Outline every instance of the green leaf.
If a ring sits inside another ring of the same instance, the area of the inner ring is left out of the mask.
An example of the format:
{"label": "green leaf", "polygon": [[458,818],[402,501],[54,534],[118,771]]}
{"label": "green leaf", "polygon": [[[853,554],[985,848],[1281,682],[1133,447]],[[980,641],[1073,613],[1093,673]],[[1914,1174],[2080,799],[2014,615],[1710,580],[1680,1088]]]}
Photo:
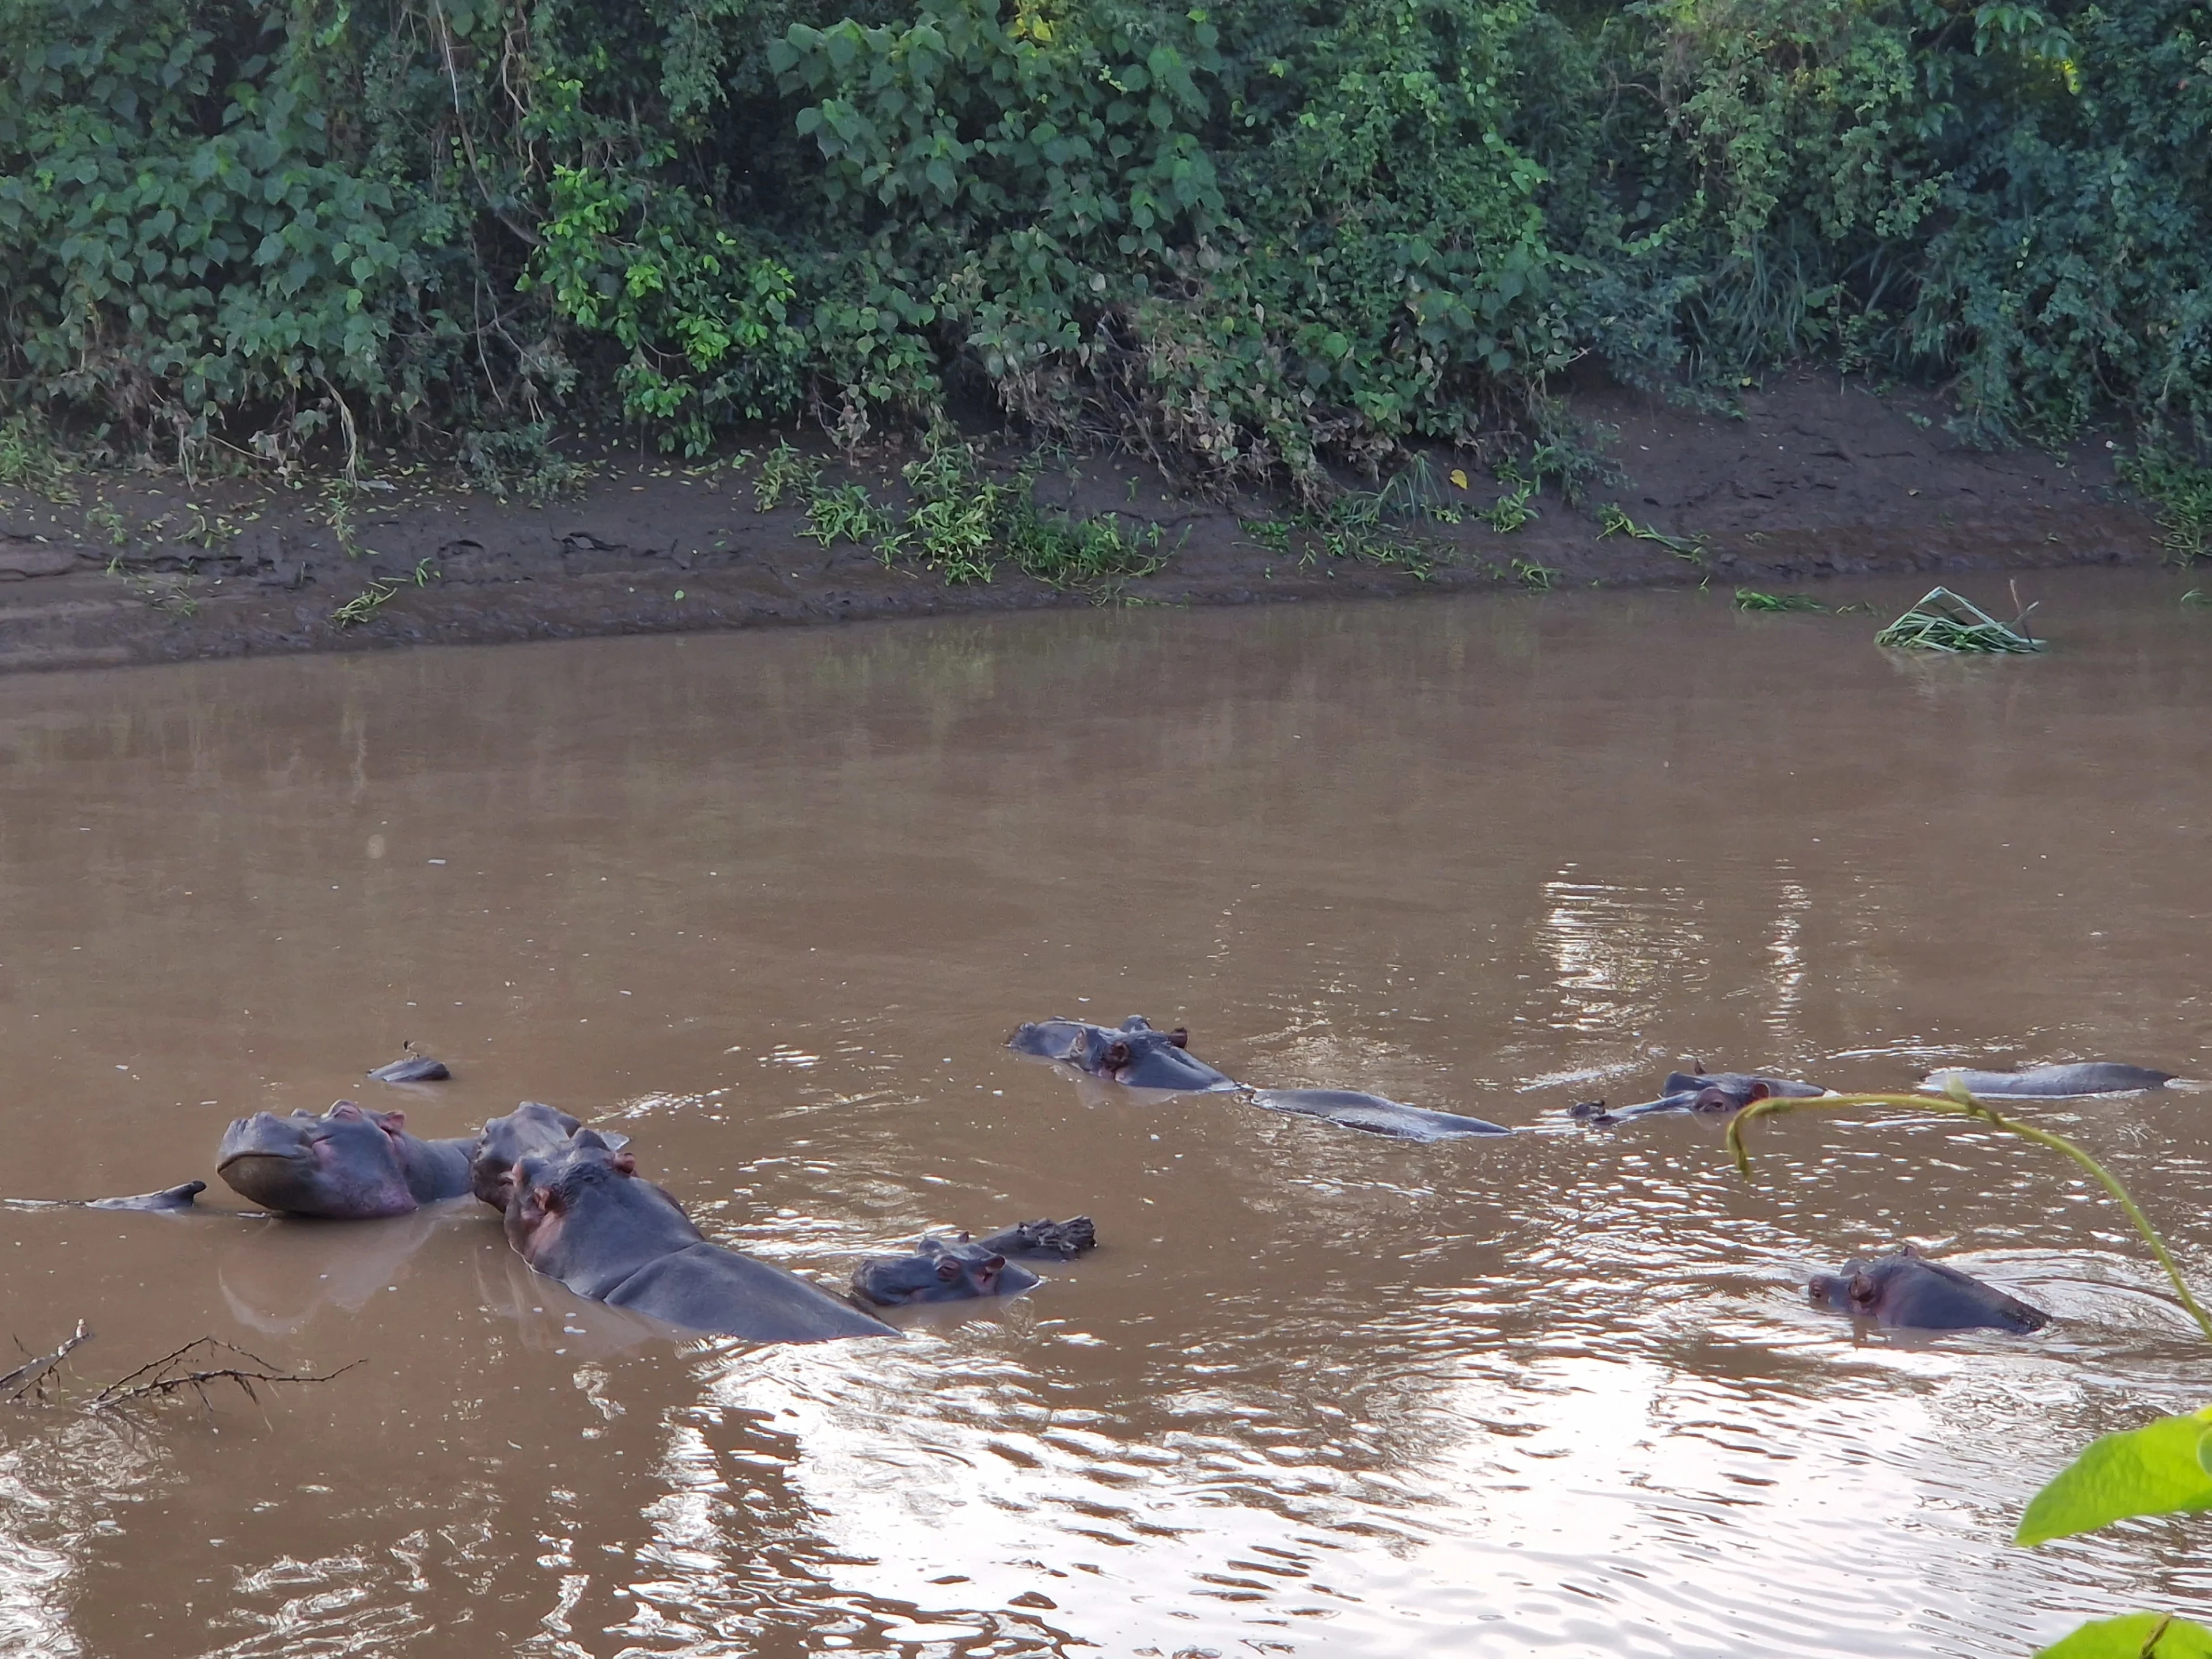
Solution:
{"label": "green leaf", "polygon": [[2169,1615],[2140,1613],[2087,1624],[2036,1655],[2034,1659],[2212,1659],[2212,1629]]}
{"label": "green leaf", "polygon": [[2122,1518],[2212,1508],[2212,1478],[2204,1462],[2206,1435],[2212,1431],[2212,1407],[2202,1413],[2160,1419],[2140,1429],[2100,1437],[2033,1498],[2019,1523],[2015,1541],[2027,1546],[2096,1528]]}

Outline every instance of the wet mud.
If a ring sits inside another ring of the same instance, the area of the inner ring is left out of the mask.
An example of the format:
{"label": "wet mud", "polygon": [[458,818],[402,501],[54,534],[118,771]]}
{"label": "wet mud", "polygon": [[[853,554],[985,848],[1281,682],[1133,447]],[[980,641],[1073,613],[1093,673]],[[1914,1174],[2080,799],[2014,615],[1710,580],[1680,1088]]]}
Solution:
{"label": "wet mud", "polygon": [[[0,1207],[0,1333],[42,1347],[89,1325],[46,1403],[0,1407],[0,1651],[51,1656],[957,1656],[1261,1652],[1312,1656],[2019,1656],[2093,1615],[2146,1605],[2212,1616],[2196,1522],[2184,1516],[2031,1553],[2006,1543],[2024,1499],[2090,1436],[2205,1402],[2202,1343],[2097,1192],[2042,1149],[1923,1118],[1815,1114],[1759,1127],[1746,1184],[1705,1118],[1576,1125],[1571,1102],[1640,1099],[1686,1058],[1855,1088],[1905,1086],[1924,1067],[2107,1057],[2212,1077],[2204,987],[2212,652],[2169,573],[2039,574],[2043,657],[1938,662],[1874,650],[1863,617],[1743,615],[1695,592],[1510,595],[1391,605],[1124,611],[20,676],[0,716],[0,1025],[8,1196],[86,1197],[204,1177],[228,1119],[360,1096],[439,1137],[537,1098],[620,1132],[713,1238],[829,1285],[921,1236],[1086,1212],[1100,1243],[1018,1299],[889,1313],[902,1336],[786,1350],[684,1339],[532,1275],[472,1199],[374,1224]],[[1232,1074],[1286,1088],[1358,1088],[1520,1131],[1431,1145],[1378,1139],[1224,1097],[1137,1099],[1004,1048],[1020,1020],[1145,1014]],[[2204,1093],[2173,1091],[2019,1107],[2084,1141],[2130,1183],[2199,1280],[2212,1268]],[[2034,1336],[1862,1332],[1807,1301],[1806,1280],[1905,1240],[2053,1316]],[[175,1404],[119,1426],[76,1408],[93,1389],[204,1334],[334,1381]],[[434,1086],[367,1083],[407,1039],[453,1067]],[[1901,606],[1925,579],[1841,580],[1835,596]]]}
{"label": "wet mud", "polygon": [[[1105,457],[1072,461],[1039,481],[1038,500],[1086,517],[1111,513],[1168,556],[1158,573],[1099,592],[1054,588],[1003,566],[991,581],[951,585],[927,570],[885,565],[867,548],[811,541],[798,507],[756,512],[750,478],[718,465],[611,455],[575,498],[539,507],[454,491],[430,470],[387,470],[339,512],[320,485],[290,490],[154,479],[88,481],[75,507],[0,495],[0,669],[105,665],[429,643],[477,643],[1127,603],[1180,606],[1491,590],[1535,577],[1558,585],[1790,586],[1869,572],[1992,570],[2156,562],[2156,527],[2117,487],[2109,447],[2098,441],[2066,454],[1977,452],[1946,434],[1935,402],[1804,374],[1742,395],[1740,419],[1698,412],[1600,384],[1578,392],[1572,405],[1621,473],[1577,507],[1546,495],[1530,524],[1503,535],[1473,517],[1499,489],[1478,466],[1462,490],[1437,462],[1433,494],[1460,521],[1422,523],[1423,569],[1326,555],[1317,539],[1255,529],[1282,516],[1282,502],[1218,501],[1182,492],[1145,467]],[[1703,542],[1696,559],[1623,533],[1600,534],[1603,504],[1674,538]],[[883,499],[896,497],[899,453],[865,460],[856,475]]]}

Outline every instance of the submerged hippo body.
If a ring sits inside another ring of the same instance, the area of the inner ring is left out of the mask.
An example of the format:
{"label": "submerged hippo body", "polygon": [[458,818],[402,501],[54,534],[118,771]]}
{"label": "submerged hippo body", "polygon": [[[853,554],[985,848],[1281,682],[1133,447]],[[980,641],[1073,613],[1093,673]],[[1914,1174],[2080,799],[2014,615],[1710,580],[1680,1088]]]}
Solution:
{"label": "submerged hippo body", "polygon": [[2162,1086],[2173,1080],[2172,1074],[2112,1061],[2034,1066],[2014,1072],[1995,1072],[1950,1067],[1929,1073],[1921,1087],[1941,1093],[1954,1079],[1975,1095],[2020,1098],[2060,1098],[2139,1091]]}
{"label": "submerged hippo body", "polygon": [[1683,1073],[1669,1073],[1657,1098],[1609,1112],[1602,1102],[1580,1103],[1571,1109],[1571,1116],[1595,1124],[1613,1124],[1654,1113],[1691,1112],[1704,1115],[1728,1115],[1767,1097],[1811,1098],[1829,1092],[1818,1085],[1761,1074]]}
{"label": "submerged hippo body", "polygon": [[1885,1328],[1947,1330],[1990,1328],[2023,1335],[2043,1328],[2049,1322],[2049,1315],[1958,1269],[1923,1258],[1907,1245],[1889,1255],[1847,1263],[1840,1274],[1814,1277],[1807,1289],[1812,1304]]}
{"label": "submerged hippo body", "polygon": [[976,1243],[985,1249],[1006,1255],[1066,1261],[1097,1246],[1095,1224],[1088,1215],[1076,1215],[1059,1223],[1048,1218],[1022,1222],[988,1236]]}
{"label": "submerged hippo body", "polygon": [[353,1102],[339,1101],[319,1117],[299,1110],[283,1119],[265,1111],[232,1121],[217,1151],[217,1173],[239,1194],[260,1206],[294,1215],[327,1218],[370,1218],[409,1213],[422,1206],[470,1192],[470,1160],[477,1142],[472,1137],[428,1141],[405,1133],[404,1114],[368,1112]]}
{"label": "submerged hippo body", "polygon": [[1261,1090],[1252,1091],[1253,1103],[1269,1110],[1320,1118],[1346,1127],[1386,1137],[1425,1141],[1510,1133],[1508,1128],[1475,1117],[1407,1105],[1373,1094],[1342,1090]]}
{"label": "submerged hippo body", "polygon": [[449,1068],[444,1062],[410,1052],[400,1060],[369,1071],[367,1074],[369,1079],[391,1084],[404,1084],[449,1080],[452,1075]]}
{"label": "submerged hippo body", "polygon": [[1058,1018],[1019,1027],[1006,1045],[1018,1052],[1066,1063],[1090,1075],[1133,1088],[1194,1092],[1233,1091],[1239,1086],[1224,1073],[1187,1052],[1187,1032],[1156,1030],[1139,1015],[1113,1029]]}
{"label": "submerged hippo body", "polygon": [[864,1300],[883,1307],[1018,1295],[1042,1282],[1039,1275],[1008,1260],[1005,1255],[964,1235],[956,1241],[925,1236],[911,1255],[902,1257],[872,1257],[863,1260],[852,1276],[852,1290]]}
{"label": "submerged hippo body", "polygon": [[577,1294],[696,1330],[730,1334],[760,1342],[804,1342],[895,1333],[887,1326],[794,1274],[708,1243],[665,1190],[635,1176],[634,1158],[592,1130],[583,1128],[550,1152],[528,1152],[514,1165],[506,1232],[517,1254],[537,1272],[558,1279]]}
{"label": "submerged hippo body", "polygon": [[0,1199],[0,1204],[25,1209],[88,1208],[107,1211],[150,1212],[175,1212],[193,1210],[196,1195],[206,1189],[206,1182],[195,1180],[154,1193],[88,1200],[52,1200],[26,1198]]}

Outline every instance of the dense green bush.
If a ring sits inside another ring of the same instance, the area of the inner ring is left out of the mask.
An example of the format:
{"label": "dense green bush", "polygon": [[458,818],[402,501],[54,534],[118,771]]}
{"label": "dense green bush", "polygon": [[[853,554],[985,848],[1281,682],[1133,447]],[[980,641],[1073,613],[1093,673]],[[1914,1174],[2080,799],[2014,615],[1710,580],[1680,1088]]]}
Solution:
{"label": "dense green bush", "polygon": [[1705,395],[1801,357],[1951,384],[1964,428],[1984,439],[2063,438],[2109,411],[2202,442],[2212,405],[2203,247],[2211,245],[2212,15],[2181,0],[2035,6],[1950,0],[1376,0],[1189,7],[1121,0],[0,0],[1,403],[195,457],[226,442],[276,458],[374,431],[482,458],[553,417],[640,422],[665,445],[698,450],[734,424],[807,416],[848,441],[987,396],[1048,441],[1106,438],[1218,477],[1318,483],[1324,461],[1385,466],[1411,444],[1541,426],[1556,373],[1593,354],[1630,378]]}

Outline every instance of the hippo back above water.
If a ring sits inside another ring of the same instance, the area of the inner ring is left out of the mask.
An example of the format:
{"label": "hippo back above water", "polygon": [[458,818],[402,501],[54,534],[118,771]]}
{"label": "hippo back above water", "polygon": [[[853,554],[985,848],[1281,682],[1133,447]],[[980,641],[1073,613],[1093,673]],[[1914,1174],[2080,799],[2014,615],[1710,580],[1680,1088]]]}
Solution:
{"label": "hippo back above water", "polygon": [[1134,1016],[1115,1029],[1059,1018],[1021,1025],[1010,1037],[1006,1045],[1016,1052],[1064,1062],[1088,1074],[1128,1087],[1191,1092],[1232,1091],[1239,1086],[1225,1074],[1188,1053],[1186,1031],[1157,1031],[1142,1016]]}
{"label": "hippo back above water", "polygon": [[1814,1277],[1807,1286],[1812,1304],[1884,1328],[1938,1330],[1989,1328],[2024,1335],[2048,1325],[2049,1315],[1954,1267],[1922,1257],[1908,1245],[1887,1255],[1848,1262],[1839,1274]]}
{"label": "hippo back above water", "polygon": [[2086,1062],[2036,1066],[2013,1072],[1983,1071],[1967,1068],[1946,1068],[1929,1073],[1920,1085],[1923,1090],[1943,1092],[1953,1081],[1960,1084],[1972,1095],[2018,1098],[2063,1098],[2134,1092],[2162,1087],[2174,1080],[2173,1074],[2117,1062]]}
{"label": "hippo back above water", "polygon": [[668,1193],[636,1176],[635,1159],[588,1127],[567,1137],[555,1150],[527,1152],[514,1166],[505,1224],[509,1243],[533,1270],[559,1279],[577,1295],[641,1312],[674,1325],[763,1342],[801,1343],[855,1336],[896,1334],[891,1328],[785,1269],[739,1255],[706,1240]]}

